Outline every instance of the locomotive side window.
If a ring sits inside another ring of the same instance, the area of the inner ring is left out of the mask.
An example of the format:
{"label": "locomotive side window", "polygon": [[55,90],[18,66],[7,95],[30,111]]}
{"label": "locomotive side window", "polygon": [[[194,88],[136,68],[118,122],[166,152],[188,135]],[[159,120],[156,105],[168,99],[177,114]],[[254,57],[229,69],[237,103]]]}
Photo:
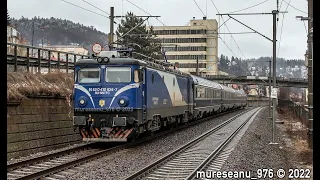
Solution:
{"label": "locomotive side window", "polygon": [[79,83],[99,83],[100,81],[100,68],[83,68],[78,71],[78,79]]}
{"label": "locomotive side window", "polygon": [[152,78],[151,76],[152,83],[154,83],[155,79],[153,72],[152,74]]}
{"label": "locomotive side window", "polygon": [[120,83],[127,82],[131,82],[131,68],[129,67],[107,67],[106,70],[106,78],[105,76],[106,82],[115,82]]}
{"label": "locomotive side window", "polygon": [[137,69],[135,70],[134,71],[134,82],[136,83],[140,82],[139,76],[139,72],[140,73],[138,69]]}
{"label": "locomotive side window", "polygon": [[173,86],[175,86],[175,78],[173,78]]}
{"label": "locomotive side window", "polygon": [[134,70],[134,82],[138,83],[139,82],[144,82],[144,75],[143,70],[139,69],[135,69],[137,70]]}

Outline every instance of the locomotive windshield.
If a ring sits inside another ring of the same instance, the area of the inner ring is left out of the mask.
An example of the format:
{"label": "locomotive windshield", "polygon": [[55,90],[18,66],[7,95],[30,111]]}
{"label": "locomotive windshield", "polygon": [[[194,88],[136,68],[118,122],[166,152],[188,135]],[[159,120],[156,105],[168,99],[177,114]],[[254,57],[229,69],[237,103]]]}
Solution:
{"label": "locomotive windshield", "polygon": [[99,83],[100,81],[100,68],[83,68],[78,71],[78,79],[79,83]]}
{"label": "locomotive windshield", "polygon": [[106,82],[113,82],[120,83],[127,82],[131,82],[131,68],[129,67],[107,67],[106,70]]}

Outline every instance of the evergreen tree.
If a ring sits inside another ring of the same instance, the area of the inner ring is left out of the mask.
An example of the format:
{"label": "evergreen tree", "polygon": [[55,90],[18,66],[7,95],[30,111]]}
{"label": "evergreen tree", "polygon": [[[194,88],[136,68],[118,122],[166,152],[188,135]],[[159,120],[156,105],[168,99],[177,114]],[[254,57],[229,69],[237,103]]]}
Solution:
{"label": "evergreen tree", "polygon": [[228,66],[228,62],[226,58],[222,53],[219,62],[220,60],[220,70],[226,72],[227,72],[229,68]]}
{"label": "evergreen tree", "polygon": [[[134,43],[132,45],[135,50],[135,52],[140,53],[153,58],[158,59],[162,59],[161,49],[161,45],[160,40],[155,38],[154,33],[152,25],[149,30],[147,28],[145,23],[143,23],[143,19],[141,18],[136,17],[132,12],[128,12],[126,16],[121,22],[116,32],[117,36],[121,39],[119,39],[117,43],[123,46],[126,46],[132,43]],[[136,28],[132,30],[133,27],[137,27]],[[119,37],[125,36],[122,38]]]}
{"label": "evergreen tree", "polygon": [[11,23],[10,16],[7,8],[7,25],[8,27]]}

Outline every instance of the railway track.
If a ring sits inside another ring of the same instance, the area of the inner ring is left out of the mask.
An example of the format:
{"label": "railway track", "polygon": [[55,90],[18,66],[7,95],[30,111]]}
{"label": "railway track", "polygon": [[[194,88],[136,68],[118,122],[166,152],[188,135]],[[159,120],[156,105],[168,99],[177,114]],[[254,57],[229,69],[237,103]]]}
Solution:
{"label": "railway track", "polygon": [[[93,143],[59,152],[36,158],[28,160],[9,165],[7,165],[7,179],[14,180],[21,180],[36,179],[44,177],[48,177],[47,179],[61,178],[63,175],[56,174],[59,172],[64,170],[73,168],[80,165],[101,157],[123,149],[133,147],[149,141],[156,138],[160,137],[178,130],[183,129],[196,124],[234,112],[239,110],[234,110],[218,114],[214,116],[207,117],[199,120],[190,122],[172,129],[157,133],[152,136],[142,138],[134,142],[118,145],[113,145],[113,147],[108,147],[107,149],[95,148],[92,147],[97,143]],[[74,170],[70,170],[71,172]]]}
{"label": "railway track", "polygon": [[[222,123],[214,128],[210,130],[174,151],[163,157],[157,161],[151,164],[132,175],[126,178],[127,180],[136,179],[194,179],[196,176],[198,171],[200,171],[216,165],[213,161],[225,148],[233,139],[237,134],[247,123],[252,117],[258,113],[261,108],[255,108],[255,109],[245,112],[239,114]],[[230,150],[225,152],[226,153],[230,153]]]}

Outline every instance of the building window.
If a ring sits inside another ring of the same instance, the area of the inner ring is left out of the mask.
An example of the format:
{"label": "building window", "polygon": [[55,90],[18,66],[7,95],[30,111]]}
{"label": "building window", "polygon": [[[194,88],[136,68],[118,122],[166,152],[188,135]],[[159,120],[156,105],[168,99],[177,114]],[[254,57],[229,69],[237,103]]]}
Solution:
{"label": "building window", "polygon": [[161,43],[206,43],[206,38],[167,38],[169,39],[165,38],[167,39],[160,39]]}
{"label": "building window", "polygon": [[158,35],[169,35],[184,34],[205,34],[206,32],[206,30],[202,29],[204,30],[155,30],[154,33]]}

